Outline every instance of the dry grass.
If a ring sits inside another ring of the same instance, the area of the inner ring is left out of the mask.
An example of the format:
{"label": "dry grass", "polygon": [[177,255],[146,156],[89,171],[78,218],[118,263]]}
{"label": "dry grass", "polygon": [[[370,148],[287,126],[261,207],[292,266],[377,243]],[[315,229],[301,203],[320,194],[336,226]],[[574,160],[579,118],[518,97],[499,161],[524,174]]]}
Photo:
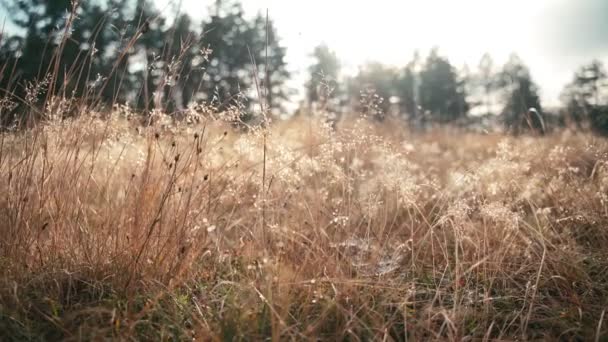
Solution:
{"label": "dry grass", "polygon": [[[543,138],[482,135],[444,130],[423,134],[411,134],[397,123],[374,124],[355,119],[334,131],[316,119],[300,118],[273,125],[267,132],[238,130],[222,122],[203,117],[198,124],[175,123],[162,117],[151,126],[139,126],[124,108],[106,120],[96,115],[50,122],[19,133],[0,133],[0,328],[2,340],[50,339],[83,340],[102,338],[154,340],[192,339],[203,340],[261,339],[286,340],[444,340],[601,339],[607,336],[604,312],[608,303],[607,253],[608,229],[608,143],[590,135],[566,131]],[[266,185],[263,189],[263,136],[267,134]]]}
{"label": "dry grass", "polygon": [[[26,111],[19,131],[0,131],[0,340],[328,340],[527,340],[534,339],[599,340],[608,338],[605,310],[608,305],[608,228],[608,142],[585,133],[559,132],[543,138],[471,134],[442,128],[425,134],[409,133],[399,122],[349,119],[336,131],[318,119],[301,117],[262,128],[244,130],[227,123],[239,116],[240,106],[233,107],[234,113],[218,113],[212,108],[199,106],[188,109],[177,122],[156,112],[141,123],[128,107],[115,106],[111,114],[94,112],[106,83],[89,99],[52,97],[74,81],[68,74],[64,85],[59,84],[59,57],[42,81],[31,83],[21,104]],[[141,36],[141,27],[119,54],[118,66]],[[16,101],[7,95],[0,102],[0,110],[15,109]],[[77,1],[65,27],[67,33],[75,18]],[[53,54],[62,56],[65,39]],[[376,107],[367,105],[366,110],[370,116]]]}

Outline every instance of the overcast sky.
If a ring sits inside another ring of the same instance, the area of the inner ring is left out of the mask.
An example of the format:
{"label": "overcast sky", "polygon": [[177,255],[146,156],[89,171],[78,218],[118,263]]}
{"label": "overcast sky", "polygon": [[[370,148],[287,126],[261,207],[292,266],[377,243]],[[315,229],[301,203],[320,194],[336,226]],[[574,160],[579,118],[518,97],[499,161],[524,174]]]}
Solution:
{"label": "overcast sky", "polygon": [[[371,1],[323,0],[243,0],[244,7],[251,14],[269,9],[271,17],[275,22],[283,43],[288,49],[288,62],[292,71],[296,73],[294,86],[306,78],[305,69],[310,63],[310,54],[315,46],[323,42],[328,44],[342,59],[347,71],[354,72],[359,64],[372,60],[402,66],[410,60],[415,50],[419,50],[424,54],[435,45],[459,68],[466,64],[474,71],[484,51],[492,54],[497,64],[503,63],[511,52],[517,52],[531,69],[534,78],[541,86],[543,99],[550,105],[556,104],[562,87],[571,79],[573,70],[596,57],[608,65],[608,0],[377,0]],[[182,8],[194,17],[204,17],[214,0],[182,0]],[[160,6],[180,0],[156,0]]]}

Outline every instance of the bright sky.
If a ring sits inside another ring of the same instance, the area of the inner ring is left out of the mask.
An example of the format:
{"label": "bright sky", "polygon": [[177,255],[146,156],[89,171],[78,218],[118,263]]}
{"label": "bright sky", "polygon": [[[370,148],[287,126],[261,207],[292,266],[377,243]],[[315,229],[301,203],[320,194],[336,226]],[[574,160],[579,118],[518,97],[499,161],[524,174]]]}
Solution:
{"label": "bright sky", "polygon": [[[287,60],[295,78],[290,85],[299,89],[307,78],[306,69],[311,62],[310,55],[316,45],[325,43],[338,54],[347,73],[354,74],[359,65],[372,60],[399,66],[404,66],[418,49],[424,57],[433,46],[439,47],[440,54],[446,56],[459,68],[466,64],[474,72],[482,55],[487,51],[493,56],[496,65],[503,64],[511,52],[516,52],[531,69],[533,78],[541,87],[541,94],[546,105],[558,104],[558,96],[564,85],[569,82],[575,69],[596,57],[608,65],[608,0],[372,0],[241,0],[245,9],[251,15],[268,10],[275,23],[283,45],[287,46]],[[155,0],[160,8],[171,12],[172,8],[181,3],[182,10],[196,19],[206,17],[210,6],[216,0]]]}
{"label": "bright sky", "polygon": [[[376,0],[372,1],[318,0],[287,1],[283,0],[244,0],[244,6],[251,13],[268,9],[288,50],[288,61],[300,80],[306,78],[305,69],[310,63],[310,54],[315,45],[324,42],[337,52],[347,70],[355,71],[357,66],[369,60],[377,60],[388,64],[403,65],[409,61],[417,48],[425,54],[434,45],[458,67],[467,64],[472,71],[476,68],[483,53],[489,52],[498,64],[502,64],[512,52],[517,52],[530,67],[534,78],[541,86],[543,98],[548,105],[556,104],[562,87],[570,80],[575,68],[597,57],[608,64],[608,0]],[[200,0],[182,0],[189,13],[204,13],[205,9]]]}
{"label": "bright sky", "polygon": [[[608,1],[604,0],[430,0],[385,0],[363,1],[314,0],[300,1],[270,0],[245,0],[243,6],[252,13],[268,9],[288,50],[288,60],[292,69],[300,72],[297,78],[301,80],[306,77],[304,70],[310,62],[310,54],[315,45],[324,42],[337,52],[348,70],[355,71],[357,66],[369,60],[377,60],[388,64],[403,65],[409,61],[417,48],[425,54],[432,46],[439,46],[441,54],[446,55],[458,68],[467,63],[471,71],[476,68],[483,53],[488,52],[493,56],[497,64],[502,64],[512,52],[518,53],[532,70],[533,76],[541,86],[543,98],[548,105],[556,104],[562,87],[571,79],[573,71],[579,66],[597,57],[608,63]],[[200,0],[183,0],[184,7],[192,14],[201,12]]]}

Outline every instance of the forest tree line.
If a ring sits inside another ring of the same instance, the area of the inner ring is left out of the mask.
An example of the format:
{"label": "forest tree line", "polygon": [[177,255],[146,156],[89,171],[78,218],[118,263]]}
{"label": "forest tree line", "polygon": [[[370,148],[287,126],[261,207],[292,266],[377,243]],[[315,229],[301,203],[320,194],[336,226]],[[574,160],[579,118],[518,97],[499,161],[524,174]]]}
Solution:
{"label": "forest tree line", "polygon": [[[287,86],[290,75],[285,59],[286,49],[279,39],[280,33],[266,14],[247,15],[239,2],[234,0],[217,0],[209,8],[205,17],[198,21],[172,7],[158,9],[150,1],[140,0],[123,1],[117,0],[78,1],[74,0],[0,0],[0,4],[14,29],[5,31],[0,42],[0,113],[2,126],[10,126],[30,109],[58,104],[50,100],[58,97],[71,115],[90,105],[109,108],[116,104],[126,104],[143,113],[155,111],[178,113],[193,105],[210,106],[220,111],[235,110],[241,113],[252,113],[258,104],[279,114],[294,91]],[[571,81],[562,92],[562,109],[553,113],[543,110],[538,85],[534,82],[531,71],[517,55],[513,54],[504,65],[496,65],[489,54],[484,55],[476,68],[457,68],[435,48],[425,57],[417,53],[403,67],[392,67],[377,63],[369,63],[361,67],[355,76],[342,75],[339,57],[325,44],[315,48],[300,112],[319,110],[336,114],[352,111],[373,111],[379,119],[390,114],[406,118],[415,128],[434,123],[471,124],[485,118],[495,118],[507,127],[515,127],[529,108],[537,108],[551,124],[593,128],[601,133],[608,133],[608,75],[602,62],[594,60],[576,70]],[[243,114],[241,119],[248,120],[252,114]]]}

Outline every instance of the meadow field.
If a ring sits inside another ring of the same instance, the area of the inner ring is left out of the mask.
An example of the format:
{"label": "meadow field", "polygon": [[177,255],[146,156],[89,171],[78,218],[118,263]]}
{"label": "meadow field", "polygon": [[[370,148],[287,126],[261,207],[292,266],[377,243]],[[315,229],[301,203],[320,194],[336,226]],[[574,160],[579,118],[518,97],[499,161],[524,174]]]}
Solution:
{"label": "meadow field", "polygon": [[299,116],[290,120],[249,128],[228,123],[231,113],[215,113],[191,107],[180,121],[157,113],[144,123],[126,107],[116,107],[111,114],[92,113],[75,118],[49,119],[25,130],[0,133],[0,339],[4,341],[47,340],[332,340],[416,341],[421,340],[605,340],[608,336],[605,313],[608,301],[608,142],[589,133],[562,129],[543,137],[472,133],[449,127],[414,133],[390,118],[382,122],[351,117],[334,128],[317,116]]}

